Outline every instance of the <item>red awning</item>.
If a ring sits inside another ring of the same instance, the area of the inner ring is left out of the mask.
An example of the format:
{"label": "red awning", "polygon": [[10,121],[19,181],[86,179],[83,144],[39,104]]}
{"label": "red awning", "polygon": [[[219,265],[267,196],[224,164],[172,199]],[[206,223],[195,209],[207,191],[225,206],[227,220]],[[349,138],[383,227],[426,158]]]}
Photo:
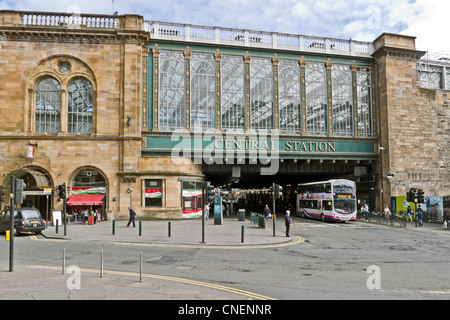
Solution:
{"label": "red awning", "polygon": [[79,194],[75,195],[72,195],[67,203],[68,206],[76,206],[95,205],[102,205],[102,199],[106,196],[103,194]]}

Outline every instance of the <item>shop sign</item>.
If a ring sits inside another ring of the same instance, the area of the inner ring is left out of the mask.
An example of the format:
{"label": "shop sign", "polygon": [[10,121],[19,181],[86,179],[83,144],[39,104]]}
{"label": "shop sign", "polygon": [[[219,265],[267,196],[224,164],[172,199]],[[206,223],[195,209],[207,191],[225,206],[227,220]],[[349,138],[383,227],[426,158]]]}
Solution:
{"label": "shop sign", "polygon": [[27,148],[27,159],[33,159],[34,157],[34,147],[32,145],[28,145]]}

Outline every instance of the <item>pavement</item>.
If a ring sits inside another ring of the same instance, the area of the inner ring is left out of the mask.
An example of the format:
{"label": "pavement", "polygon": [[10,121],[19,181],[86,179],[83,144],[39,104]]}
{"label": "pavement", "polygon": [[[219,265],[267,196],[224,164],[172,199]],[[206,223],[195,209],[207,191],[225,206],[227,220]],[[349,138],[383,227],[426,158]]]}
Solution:
{"label": "pavement", "polygon": [[[266,228],[261,228],[249,221],[251,220],[240,221],[235,217],[223,218],[222,224],[215,224],[213,219],[206,220],[204,224],[204,235],[202,231],[202,219],[188,219],[169,221],[158,220],[152,221],[142,221],[136,220],[135,226],[126,227],[128,220],[116,220],[113,227],[113,221],[104,221],[93,225],[75,224],[67,224],[66,229],[66,235],[64,235],[64,227],[60,225],[57,233],[56,227],[51,226],[42,233],[48,239],[87,239],[97,241],[124,242],[143,243],[157,245],[165,245],[215,247],[224,247],[229,246],[240,247],[274,245],[288,243],[297,239],[285,237],[284,219],[275,222],[276,237],[273,236],[273,224],[272,220],[266,220]],[[244,231],[241,230],[244,225]]]}
{"label": "pavement", "polygon": [[[269,297],[225,286],[182,278],[172,277],[139,272],[139,269],[133,272],[123,272],[105,269],[100,277],[100,269],[69,269],[69,263],[66,264],[65,274],[62,273],[62,261],[49,261],[47,265],[30,264],[24,265],[15,254],[14,272],[9,272],[8,255],[8,242],[0,241],[0,260],[5,269],[0,271],[0,300],[111,300],[173,300],[177,301],[198,300],[273,300]],[[136,221],[136,227],[126,227],[128,220],[104,221],[93,225],[75,224],[68,224],[64,235],[64,226],[48,226],[38,241],[64,241],[70,245],[70,241],[91,241],[110,242],[118,245],[141,246],[176,247],[182,248],[239,249],[260,248],[300,244],[304,240],[300,237],[286,237],[284,224],[280,221],[276,222],[275,237],[273,233],[273,221],[267,221],[266,228],[261,228],[247,220],[239,222],[236,217],[224,218],[222,224],[214,224],[213,219],[205,221],[203,234],[201,219],[166,221]],[[31,239],[38,239],[35,235]]]}
{"label": "pavement", "polygon": [[[65,274],[62,274],[61,262],[50,261],[45,265],[15,263],[13,272],[8,271],[8,242],[0,241],[0,259],[5,269],[0,271],[0,300],[111,300],[169,300],[173,301],[200,300],[272,300],[272,298],[255,293],[215,284],[174,277],[170,277],[146,273],[104,270],[102,275],[99,270],[84,268],[80,270],[66,268]],[[202,233],[202,220],[148,221],[136,222],[136,227],[126,227],[127,220],[105,221],[92,225],[68,224],[64,235],[64,226],[49,226],[43,233],[44,241],[103,241],[123,245],[221,249],[245,249],[300,245],[305,240],[299,236],[285,237],[284,218],[276,221],[274,237],[272,221],[266,219],[266,228],[261,228],[247,220],[239,222],[236,217],[223,218],[222,224],[215,225],[213,219],[205,221],[203,235]],[[407,227],[401,229],[412,232],[428,232],[450,237],[450,230],[443,230],[442,224],[424,223],[423,227],[416,228],[414,222],[408,222]],[[375,224],[372,222],[358,221],[354,224]],[[305,223],[309,220],[296,220],[295,223]]]}

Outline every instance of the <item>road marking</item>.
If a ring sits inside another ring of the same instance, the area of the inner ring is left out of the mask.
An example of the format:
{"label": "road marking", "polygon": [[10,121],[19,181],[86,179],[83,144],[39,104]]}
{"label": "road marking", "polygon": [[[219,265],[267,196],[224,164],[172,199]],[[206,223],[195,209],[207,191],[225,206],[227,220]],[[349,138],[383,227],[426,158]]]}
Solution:
{"label": "road marking", "polygon": [[446,290],[448,291],[422,291],[422,292],[430,294],[437,294],[450,295],[450,290]]}
{"label": "road marking", "polygon": [[[262,300],[277,300],[274,298],[247,291],[206,282],[204,282],[175,277],[158,275],[152,274],[142,274],[142,277],[162,280],[176,282],[191,285],[214,289],[244,296],[255,299]],[[107,270],[103,270],[103,274],[107,274],[127,276],[140,277],[140,273],[133,272],[117,271]],[[60,271],[62,267],[58,267],[39,265],[31,265],[27,268],[43,269],[52,270],[56,270]],[[81,272],[98,273],[100,270],[85,268],[80,268]]]}
{"label": "road marking", "polygon": [[198,245],[186,244],[161,244],[141,243],[135,242],[137,243],[125,242],[111,242],[112,244],[122,246],[140,246],[157,247],[188,248],[193,248],[216,249],[256,249],[269,248],[289,246],[296,245],[304,242],[306,240],[299,236],[294,236],[292,241],[284,243],[263,245],[211,245],[203,244],[199,243]]}
{"label": "road marking", "polygon": [[42,238],[37,237],[39,236],[33,235],[29,235],[28,238],[34,241],[37,240],[41,241],[42,240],[43,240],[47,242],[51,241],[56,242],[64,242],[68,240],[63,239],[54,239],[44,238],[46,237]]}

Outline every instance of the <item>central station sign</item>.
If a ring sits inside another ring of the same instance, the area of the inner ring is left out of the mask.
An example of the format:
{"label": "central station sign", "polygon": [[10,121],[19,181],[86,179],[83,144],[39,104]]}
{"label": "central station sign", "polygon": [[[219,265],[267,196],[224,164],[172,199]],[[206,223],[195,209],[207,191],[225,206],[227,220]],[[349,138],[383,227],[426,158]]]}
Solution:
{"label": "central station sign", "polygon": [[291,140],[281,141],[284,146],[279,147],[279,141],[270,140],[236,139],[214,139],[214,146],[216,150],[234,150],[238,151],[259,150],[271,151],[282,150],[288,152],[336,152],[336,142],[319,142]]}
{"label": "central station sign", "polygon": [[144,156],[149,156],[153,153],[170,153],[171,155],[183,153],[188,156],[191,152],[195,158],[200,153],[207,153],[212,156],[222,156],[227,157],[235,155],[237,156],[248,155],[273,155],[277,154],[281,157],[315,157],[326,156],[349,159],[376,159],[378,156],[376,149],[375,141],[371,140],[353,139],[336,139],[335,141],[325,137],[322,139],[299,139],[274,136],[252,136],[210,135],[205,134],[201,135],[186,133],[181,133],[168,136],[151,136],[147,137],[146,145],[142,149]]}

